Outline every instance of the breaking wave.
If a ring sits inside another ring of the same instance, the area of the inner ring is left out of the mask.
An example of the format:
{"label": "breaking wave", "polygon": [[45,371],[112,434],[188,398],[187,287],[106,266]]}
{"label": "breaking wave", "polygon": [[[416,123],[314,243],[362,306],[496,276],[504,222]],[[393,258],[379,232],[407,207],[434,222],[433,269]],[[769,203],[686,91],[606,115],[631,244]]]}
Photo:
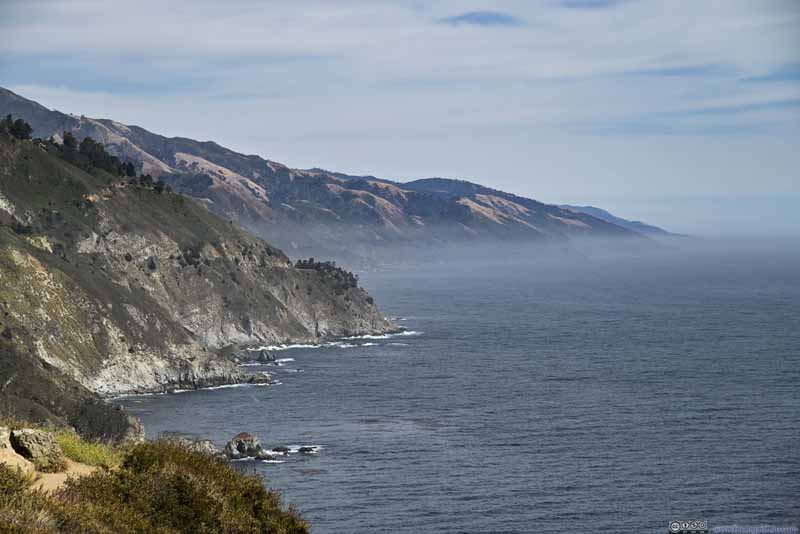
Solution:
{"label": "breaking wave", "polygon": [[423,332],[416,331],[410,330],[402,330],[404,331],[382,334],[369,334],[356,336],[345,337],[341,339],[350,340],[357,340],[361,339],[370,340],[375,340],[390,339],[395,337],[412,336],[420,336]]}

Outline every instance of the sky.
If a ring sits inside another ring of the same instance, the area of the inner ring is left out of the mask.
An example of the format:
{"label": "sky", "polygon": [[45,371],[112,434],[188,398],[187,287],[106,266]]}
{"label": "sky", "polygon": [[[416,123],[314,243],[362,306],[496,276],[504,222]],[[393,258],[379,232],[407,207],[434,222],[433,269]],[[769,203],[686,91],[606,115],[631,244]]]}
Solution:
{"label": "sky", "polygon": [[598,205],[626,218],[639,219],[679,232],[706,235],[800,235],[800,2],[793,0],[460,0],[295,0],[279,2],[250,0],[0,0],[0,85],[53,109],[139,125],[159,134],[215,141],[238,151],[256,154],[299,168],[317,167],[355,174],[369,174],[402,181],[433,176],[466,179],[547,202]]}

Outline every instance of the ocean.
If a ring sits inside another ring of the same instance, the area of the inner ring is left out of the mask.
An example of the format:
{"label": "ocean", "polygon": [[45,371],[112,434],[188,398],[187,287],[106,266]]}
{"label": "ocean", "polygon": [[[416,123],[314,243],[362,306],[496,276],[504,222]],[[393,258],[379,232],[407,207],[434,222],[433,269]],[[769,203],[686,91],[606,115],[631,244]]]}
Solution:
{"label": "ocean", "polygon": [[141,418],[150,437],[175,432],[212,440],[221,447],[237,432],[250,431],[268,445],[319,445],[318,454],[291,454],[274,463],[236,462],[238,468],[260,475],[311,521],[314,533],[664,533],[670,519],[704,518],[714,525],[800,525],[800,250],[799,243],[774,240],[756,244],[699,242],[642,253],[551,256],[517,252],[480,259],[361,274],[361,279],[383,310],[408,330],[405,335],[341,340],[321,348],[294,348],[276,352],[281,364],[247,369],[271,371],[280,384],[127,398],[122,404]]}

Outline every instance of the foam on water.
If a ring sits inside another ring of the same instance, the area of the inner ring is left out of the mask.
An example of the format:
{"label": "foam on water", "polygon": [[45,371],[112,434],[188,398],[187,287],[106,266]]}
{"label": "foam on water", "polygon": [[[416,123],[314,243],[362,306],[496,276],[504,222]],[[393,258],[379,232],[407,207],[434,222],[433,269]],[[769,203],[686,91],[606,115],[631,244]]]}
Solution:
{"label": "foam on water", "polygon": [[[343,348],[349,348],[379,346],[378,344],[370,342],[358,344],[349,342],[356,340],[382,340],[397,336],[413,336],[420,335],[422,332],[410,331],[405,331],[396,333],[376,335],[368,335],[345,337],[340,340],[327,342],[320,344],[304,344],[274,345],[262,346],[245,349],[251,352],[258,352],[265,350],[273,352],[297,349]],[[248,362],[240,364],[240,366],[246,366],[267,365],[273,362]],[[275,361],[279,366],[284,361],[293,361],[293,359],[280,359]]]}
{"label": "foam on water", "polygon": [[416,331],[412,330],[402,330],[404,331],[382,334],[370,334],[355,336],[345,337],[342,339],[349,340],[357,340],[361,339],[370,340],[375,340],[390,339],[395,337],[410,336],[420,336],[423,332]]}
{"label": "foam on water", "polygon": [[316,344],[283,344],[279,345],[269,345],[250,348],[246,350],[253,352],[259,352],[263,350],[270,351],[281,351],[295,349],[315,349],[320,348],[324,345]]}
{"label": "foam on water", "polygon": [[269,382],[223,384],[225,385],[212,386],[194,389],[179,389],[173,390],[168,393],[178,394],[199,391],[206,391],[237,388],[252,387],[266,387],[281,384],[277,381],[273,381]]}
{"label": "foam on water", "polygon": [[353,348],[359,346],[356,344],[349,343],[343,342],[333,342],[325,344],[326,347],[341,348]]}

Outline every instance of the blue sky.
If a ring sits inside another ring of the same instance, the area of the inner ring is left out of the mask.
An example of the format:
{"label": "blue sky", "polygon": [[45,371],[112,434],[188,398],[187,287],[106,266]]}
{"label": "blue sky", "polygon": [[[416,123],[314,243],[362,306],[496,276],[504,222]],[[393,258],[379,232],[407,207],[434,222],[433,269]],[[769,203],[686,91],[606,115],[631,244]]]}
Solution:
{"label": "blue sky", "polygon": [[626,217],[646,220],[683,232],[706,234],[800,233],[800,2],[733,0],[522,0],[466,1],[368,0],[218,1],[4,0],[0,5],[0,84],[55,109],[136,124],[163,134],[214,140],[239,151],[256,153],[296,167],[318,167],[404,180],[435,175],[468,179],[549,202],[599,205]]}

